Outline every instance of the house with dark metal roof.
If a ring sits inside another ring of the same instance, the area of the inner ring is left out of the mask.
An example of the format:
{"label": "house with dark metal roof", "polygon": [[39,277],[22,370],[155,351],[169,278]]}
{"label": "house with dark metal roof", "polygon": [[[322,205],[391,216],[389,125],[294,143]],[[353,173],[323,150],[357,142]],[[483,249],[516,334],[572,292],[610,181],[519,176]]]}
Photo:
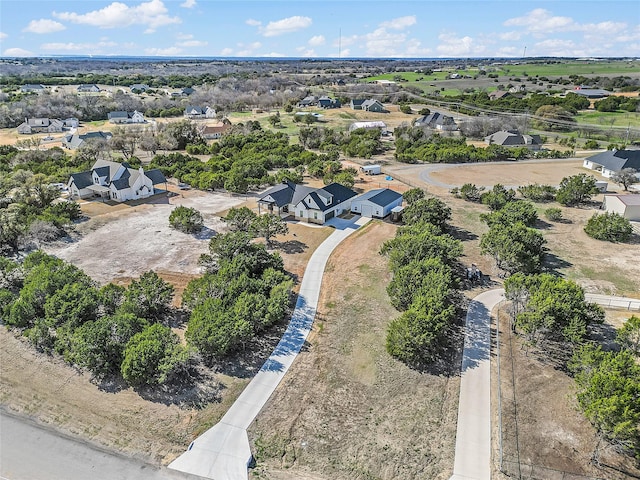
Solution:
{"label": "house with dark metal roof", "polygon": [[386,188],[381,188],[368,191],[354,198],[351,203],[351,212],[359,214],[366,217],[379,218],[383,218],[390,214],[393,208],[402,205],[403,199],[401,194],[393,190]]}
{"label": "house with dark metal roof", "polygon": [[623,170],[630,168],[640,172],[640,150],[628,149],[618,150],[615,149],[602,152],[587,158],[583,162],[583,166],[592,170],[599,171],[604,177],[609,178]]}
{"label": "house with dark metal roof", "polygon": [[263,193],[258,199],[259,213],[262,206],[267,208],[269,212],[281,215],[285,213],[292,215],[297,219],[305,222],[323,224],[328,220],[343,213],[350,210],[350,200],[358,194],[354,191],[337,183],[333,183],[322,188],[315,188],[286,181],[282,184],[272,187]]}
{"label": "house with dark metal roof", "polygon": [[58,133],[63,132],[64,122],[58,119],[40,118],[26,118],[24,122],[17,127],[18,133],[23,134],[46,133]]}
{"label": "house with dark metal roof", "polygon": [[108,141],[112,136],[112,132],[95,131],[97,132],[89,132],[84,134],[80,134],[76,133],[67,135],[63,138],[61,146],[68,149],[76,149],[80,147],[84,142],[91,141],[96,141],[101,140]]}
{"label": "house with dark metal roof", "polygon": [[95,84],[82,84],[77,87],[77,92],[80,93],[98,93],[100,92],[100,88]]}
{"label": "house with dark metal roof", "polygon": [[323,96],[318,99],[318,105],[320,108],[327,109],[340,108],[341,104],[340,100],[328,97],[329,96]]}
{"label": "house with dark metal roof", "polygon": [[599,89],[587,88],[581,86],[576,88],[573,90],[569,90],[565,93],[572,93],[589,98],[594,99],[602,98],[610,96],[611,92],[603,89]]}
{"label": "house with dark metal roof", "polygon": [[383,104],[377,100],[373,99],[369,99],[364,101],[361,105],[361,109],[365,111],[371,112],[382,113],[388,113],[388,110],[385,109]]}
{"label": "house with dark metal roof", "polygon": [[110,123],[119,124],[146,123],[144,116],[141,112],[135,111],[131,112],[123,111],[114,111],[108,113],[108,119]]}
{"label": "house with dark metal roof", "polygon": [[41,93],[45,91],[45,87],[43,85],[39,84],[24,84],[19,90],[23,93]]}
{"label": "house with dark metal roof", "polygon": [[485,137],[485,142],[490,145],[500,145],[500,146],[516,148],[521,147],[527,148],[531,150],[539,150],[542,146],[542,141],[539,135],[532,135],[520,134],[518,131],[512,130],[506,131],[499,131],[489,136]]}
{"label": "house with dark metal roof", "polygon": [[75,173],[71,175],[67,185],[71,198],[85,198],[96,197],[113,200],[119,202],[147,198],[155,193],[154,185],[166,183],[166,178],[159,169],[150,170],[145,172],[143,168],[133,169],[126,163],[120,163],[103,160],[98,160],[89,171]]}
{"label": "house with dark metal roof", "polygon": [[438,112],[433,112],[428,115],[422,116],[418,118],[414,121],[414,126],[419,127],[423,127],[443,131],[454,131],[458,130],[458,127],[453,118],[453,117],[444,115]]}

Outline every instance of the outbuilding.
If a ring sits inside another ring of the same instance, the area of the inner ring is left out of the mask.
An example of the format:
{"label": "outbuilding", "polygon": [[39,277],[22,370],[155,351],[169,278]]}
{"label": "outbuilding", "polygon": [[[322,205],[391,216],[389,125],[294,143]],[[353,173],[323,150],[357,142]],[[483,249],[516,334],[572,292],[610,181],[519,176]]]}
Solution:
{"label": "outbuilding", "polygon": [[603,204],[603,209],[610,213],[616,213],[631,221],[640,221],[640,194],[629,194],[627,195],[604,195]]}
{"label": "outbuilding", "polygon": [[360,167],[360,170],[367,175],[376,175],[381,174],[381,166],[376,164],[377,165],[367,165]]}
{"label": "outbuilding", "polygon": [[383,218],[390,214],[392,209],[402,204],[403,199],[401,194],[388,188],[370,190],[360,195],[351,201],[351,212],[359,214],[365,217],[378,218]]}

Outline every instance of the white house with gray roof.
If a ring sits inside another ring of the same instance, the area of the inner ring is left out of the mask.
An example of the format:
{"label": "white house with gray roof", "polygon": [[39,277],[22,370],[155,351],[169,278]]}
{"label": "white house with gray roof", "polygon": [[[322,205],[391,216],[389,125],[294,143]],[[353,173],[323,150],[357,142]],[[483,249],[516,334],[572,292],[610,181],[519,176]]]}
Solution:
{"label": "white house with gray roof", "polygon": [[640,150],[627,149],[619,150],[614,149],[605,151],[589,157],[583,161],[583,167],[600,172],[604,177],[609,178],[624,169],[631,168],[638,172],[640,182]]}
{"label": "white house with gray roof", "polygon": [[358,196],[351,201],[351,212],[359,214],[366,217],[377,218],[383,218],[390,214],[392,209],[402,205],[403,199],[401,194],[393,190],[385,188],[371,190]]}
{"label": "white house with gray roof", "polygon": [[542,146],[542,141],[539,135],[530,135],[522,134],[514,130],[509,130],[507,131],[499,131],[485,137],[485,143],[492,145],[499,145],[505,147],[517,148],[522,147],[532,150],[539,150]]}
{"label": "white house with gray roof", "polygon": [[103,160],[98,160],[89,171],[76,173],[71,175],[67,185],[71,198],[90,198],[95,196],[120,202],[131,200],[143,199],[155,194],[154,185],[166,183],[166,179],[160,170],[156,169],[146,171],[141,167],[137,169],[132,168],[126,163],[120,163]]}
{"label": "white house with gray roof", "polygon": [[137,124],[146,123],[146,119],[142,113],[136,110],[132,112],[122,111],[114,111],[108,113],[108,119],[110,123],[119,124]]}

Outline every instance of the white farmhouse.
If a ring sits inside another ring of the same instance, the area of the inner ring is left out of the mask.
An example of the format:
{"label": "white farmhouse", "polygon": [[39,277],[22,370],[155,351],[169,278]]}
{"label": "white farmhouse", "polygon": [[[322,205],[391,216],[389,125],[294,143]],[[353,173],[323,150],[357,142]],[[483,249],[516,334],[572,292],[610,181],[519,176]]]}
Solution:
{"label": "white farmhouse", "polygon": [[68,189],[72,198],[88,198],[96,196],[120,202],[146,198],[154,194],[154,184],[166,183],[166,179],[160,170],[154,169],[145,172],[143,168],[133,169],[126,163],[120,163],[102,160],[98,160],[89,171],[72,174],[68,182]]}

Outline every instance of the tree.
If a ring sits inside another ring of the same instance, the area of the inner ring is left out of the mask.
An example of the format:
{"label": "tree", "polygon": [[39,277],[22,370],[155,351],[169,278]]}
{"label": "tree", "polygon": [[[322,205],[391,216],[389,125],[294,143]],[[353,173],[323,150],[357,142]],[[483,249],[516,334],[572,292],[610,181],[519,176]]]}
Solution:
{"label": "tree", "polygon": [[567,130],[569,128],[568,124],[575,122],[570,112],[559,106],[555,105],[542,105],[536,110],[535,115],[536,119],[534,124],[540,128],[545,129]]}
{"label": "tree", "polygon": [[415,298],[423,293],[422,291],[427,288],[439,291],[443,297],[450,297],[452,294],[452,287],[454,283],[451,268],[443,263],[439,258],[428,258],[421,261],[413,261],[406,265],[395,270],[393,278],[387,287],[387,292],[390,298],[392,304],[398,311],[404,311],[410,308]]}
{"label": "tree", "polygon": [[626,168],[612,175],[611,179],[616,183],[622,186],[626,192],[629,186],[640,181],[637,175],[637,170],[630,168]]}
{"label": "tree", "polygon": [[474,184],[467,183],[460,187],[459,192],[460,197],[468,201],[475,202],[479,202],[481,199],[481,194],[485,187],[478,187]]}
{"label": "tree", "polygon": [[279,112],[276,112],[276,114],[269,116],[268,120],[271,125],[271,126],[275,128],[276,126],[281,124],[281,120]]}
{"label": "tree", "polygon": [[590,237],[600,240],[615,242],[625,242],[629,240],[633,231],[630,221],[617,213],[607,212],[603,214],[595,214],[588,220],[584,230]]}
{"label": "tree", "polygon": [[331,181],[340,184],[346,187],[352,189],[355,184],[355,177],[353,173],[346,171],[342,171],[334,175]]}
{"label": "tree", "polygon": [[424,198],[417,200],[413,203],[408,205],[403,212],[403,220],[406,225],[411,225],[423,222],[427,222],[438,227],[442,232],[446,227],[446,223],[451,217],[451,208],[444,202],[437,198],[433,197],[431,198]]}
{"label": "tree", "polygon": [[123,358],[120,370],[123,377],[128,383],[135,386],[161,384],[169,382],[180,369],[185,367],[188,360],[188,351],[180,345],[180,339],[170,328],[159,324],[153,324],[131,338],[124,349]]}
{"label": "tree", "polygon": [[138,280],[133,280],[127,289],[124,296],[125,300],[121,308],[128,313],[132,313],[142,318],[154,321],[158,320],[168,311],[172,301],[174,293],[174,289],[172,285],[162,279],[153,270],[143,273]]}
{"label": "tree", "polygon": [[403,104],[399,106],[399,110],[401,113],[410,114],[412,113],[412,110],[409,104]]}
{"label": "tree", "polygon": [[590,201],[592,196],[599,193],[596,183],[595,177],[581,173],[579,174],[563,178],[558,188],[556,195],[556,200],[563,205],[570,206],[579,205]]}
{"label": "tree", "polygon": [[546,202],[554,200],[556,195],[556,188],[550,185],[530,184],[532,185],[527,185],[518,187],[518,191],[523,197],[536,202]]}
{"label": "tree", "polygon": [[640,403],[638,397],[640,390],[640,367],[627,349],[619,352],[604,352],[600,346],[585,345],[577,349],[568,366],[574,376],[577,388],[577,400],[584,414],[600,433],[616,446],[631,453],[640,459]]}
{"label": "tree", "polygon": [[229,210],[227,214],[223,219],[227,224],[231,231],[250,232],[252,224],[256,220],[257,214],[247,207],[244,206],[239,208],[233,207]]}
{"label": "tree", "polygon": [[496,223],[490,227],[489,231],[482,236],[480,244],[482,253],[491,255],[494,259],[498,268],[513,274],[517,272],[530,273],[535,273],[540,271],[546,250],[545,246],[546,242],[540,232],[526,226],[521,222],[510,225],[505,225],[501,223]]}
{"label": "tree", "polygon": [[203,227],[203,218],[200,212],[194,208],[182,206],[177,206],[171,213],[169,217],[169,222],[171,227],[184,233],[195,233],[201,231]]}
{"label": "tree", "polygon": [[284,235],[288,233],[288,227],[285,221],[280,216],[273,214],[264,214],[257,217],[252,224],[252,230],[259,236],[264,237],[267,245],[269,248],[271,245],[271,239],[277,235]]}
{"label": "tree", "polygon": [[618,331],[617,334],[616,341],[620,344],[622,348],[631,352],[633,356],[640,357],[640,318],[634,315],[628,319]]}
{"label": "tree", "polygon": [[552,221],[558,222],[558,221],[562,220],[562,210],[559,208],[553,207],[551,207],[544,210],[544,214],[546,218]]}
{"label": "tree", "polygon": [[410,205],[414,203],[419,200],[423,199],[425,196],[425,190],[421,188],[412,188],[403,194],[403,199]]}
{"label": "tree", "polygon": [[507,203],[499,210],[494,212],[486,213],[480,215],[481,219],[487,223],[490,227],[496,224],[509,225],[520,222],[530,227],[534,225],[538,219],[537,212],[533,204],[527,201],[518,200]]}
{"label": "tree", "polygon": [[480,198],[481,202],[486,205],[492,210],[499,210],[509,202],[513,201],[515,197],[515,192],[512,188],[507,190],[502,184],[495,184],[491,191],[483,193]]}

